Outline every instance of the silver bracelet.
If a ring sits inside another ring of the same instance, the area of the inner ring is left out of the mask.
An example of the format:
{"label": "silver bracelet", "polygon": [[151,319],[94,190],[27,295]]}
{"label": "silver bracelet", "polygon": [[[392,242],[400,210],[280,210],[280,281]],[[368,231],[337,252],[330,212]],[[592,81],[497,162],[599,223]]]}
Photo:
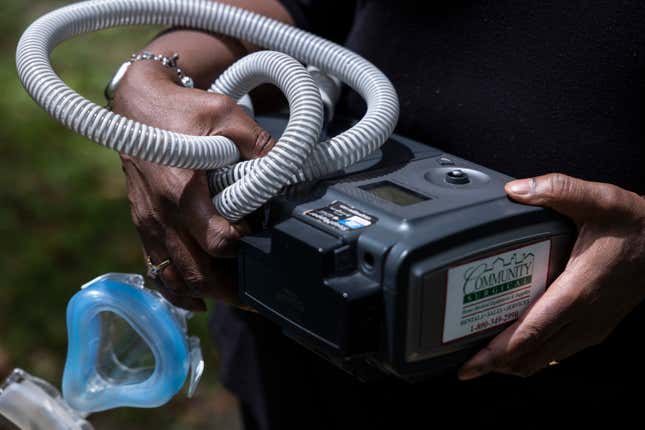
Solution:
{"label": "silver bracelet", "polygon": [[177,66],[177,61],[179,58],[179,54],[175,53],[170,57],[164,55],[151,53],[144,51],[144,52],[132,54],[131,59],[123,63],[117,70],[106,86],[104,92],[105,97],[108,103],[108,107],[111,107],[114,96],[120,82],[130,66],[137,61],[148,60],[158,61],[164,67],[176,70],[177,76],[182,86],[189,88],[194,88],[194,83],[193,79],[186,75],[182,69]]}

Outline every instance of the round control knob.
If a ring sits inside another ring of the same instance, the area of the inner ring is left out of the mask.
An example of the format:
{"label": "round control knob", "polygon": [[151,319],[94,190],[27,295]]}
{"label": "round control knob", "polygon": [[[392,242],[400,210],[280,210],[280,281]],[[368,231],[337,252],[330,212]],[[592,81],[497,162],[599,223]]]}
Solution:
{"label": "round control knob", "polygon": [[461,185],[466,184],[470,182],[468,175],[463,171],[459,169],[451,170],[445,174],[445,179],[447,183]]}

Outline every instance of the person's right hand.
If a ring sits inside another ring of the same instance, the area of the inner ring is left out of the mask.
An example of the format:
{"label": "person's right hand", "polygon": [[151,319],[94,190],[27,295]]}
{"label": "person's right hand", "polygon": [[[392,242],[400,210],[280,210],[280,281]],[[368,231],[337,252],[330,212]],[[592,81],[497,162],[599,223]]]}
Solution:
{"label": "person's right hand", "polygon": [[[169,258],[172,263],[161,272],[159,286],[163,295],[174,304],[192,310],[206,310],[204,297],[212,297],[233,304],[237,301],[234,259],[237,241],[248,229],[244,222],[230,223],[216,212],[209,194],[206,172],[161,166],[122,154],[121,159],[126,177],[132,218],[141,239],[145,253],[155,265]],[[134,120],[171,131],[194,135],[223,135],[235,141],[243,158],[248,159],[265,155],[276,142],[230,98],[180,86],[176,82],[174,73],[149,60],[133,63],[119,85],[113,103],[113,111]]]}

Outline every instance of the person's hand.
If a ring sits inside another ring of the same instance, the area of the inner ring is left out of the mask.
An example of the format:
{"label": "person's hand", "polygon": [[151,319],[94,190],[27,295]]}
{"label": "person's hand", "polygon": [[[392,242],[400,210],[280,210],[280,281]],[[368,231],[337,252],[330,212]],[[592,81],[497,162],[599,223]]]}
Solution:
{"label": "person's hand", "polygon": [[571,218],[577,224],[578,236],[565,270],[522,317],[496,337],[460,369],[458,377],[463,380],[475,378],[491,372],[528,376],[547,366],[551,362],[564,359],[587,347],[601,343],[627,314],[645,298],[645,199],[636,194],[609,184],[589,182],[559,174],[552,174],[539,177],[508,182],[505,190],[512,199],[522,203],[549,207]]}
{"label": "person's hand", "polygon": [[[234,255],[237,241],[248,229],[243,222],[231,224],[217,213],[211,201],[205,172],[167,167],[122,155],[122,163],[126,178],[132,218],[141,239],[145,253],[155,265],[167,259],[172,263],[161,272],[158,284],[163,295],[174,304],[192,310],[206,310],[203,297],[213,297],[235,305],[237,296],[234,279],[235,267]],[[230,98],[180,86],[175,83],[173,72],[154,63],[144,61],[133,64],[120,84],[113,103],[113,111],[138,121],[169,130],[194,135],[221,135],[231,138],[238,146],[243,157],[247,159],[265,155],[275,143],[271,136],[256,123]]]}

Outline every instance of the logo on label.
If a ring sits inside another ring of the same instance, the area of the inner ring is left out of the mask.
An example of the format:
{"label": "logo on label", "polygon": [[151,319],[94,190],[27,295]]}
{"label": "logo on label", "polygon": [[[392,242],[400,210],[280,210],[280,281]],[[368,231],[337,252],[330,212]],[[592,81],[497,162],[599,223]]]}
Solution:
{"label": "logo on label", "polygon": [[476,266],[472,266],[464,272],[463,295],[463,303],[466,304],[480,299],[497,295],[531,283],[532,279],[535,256],[532,252],[522,253],[511,253],[507,258],[503,256],[498,257],[491,263],[484,262]]}
{"label": "logo on label", "polygon": [[443,338],[444,343],[483,331],[516,320],[526,308],[542,294],[546,287],[550,249],[550,240],[531,244],[453,267],[448,270]]}

